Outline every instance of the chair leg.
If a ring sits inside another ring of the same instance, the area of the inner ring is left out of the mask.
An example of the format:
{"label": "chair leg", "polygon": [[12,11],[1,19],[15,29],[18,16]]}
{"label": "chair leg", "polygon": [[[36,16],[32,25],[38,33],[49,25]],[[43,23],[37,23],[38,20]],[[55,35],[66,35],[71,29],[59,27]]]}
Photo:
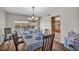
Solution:
{"label": "chair leg", "polygon": [[18,45],[15,45],[15,50],[18,51]]}

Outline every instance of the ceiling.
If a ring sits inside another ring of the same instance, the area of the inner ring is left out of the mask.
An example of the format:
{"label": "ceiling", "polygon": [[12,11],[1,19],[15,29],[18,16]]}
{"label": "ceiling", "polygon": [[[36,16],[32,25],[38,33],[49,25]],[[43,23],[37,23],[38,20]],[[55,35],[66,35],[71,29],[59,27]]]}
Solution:
{"label": "ceiling", "polygon": [[[6,12],[11,13],[19,14],[23,15],[32,16],[33,12],[32,7],[3,7]],[[35,7],[34,12],[35,16],[45,16],[50,15],[50,13],[54,11],[56,8],[54,7]]]}

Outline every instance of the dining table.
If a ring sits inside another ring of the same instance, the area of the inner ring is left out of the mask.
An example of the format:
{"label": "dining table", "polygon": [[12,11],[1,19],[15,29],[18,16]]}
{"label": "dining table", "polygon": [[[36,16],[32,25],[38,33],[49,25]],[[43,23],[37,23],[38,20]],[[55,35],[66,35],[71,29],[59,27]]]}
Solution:
{"label": "dining table", "polygon": [[23,41],[24,39],[25,49],[27,51],[33,51],[37,50],[37,49],[42,47],[43,45],[43,34],[31,33],[33,34],[22,33]]}

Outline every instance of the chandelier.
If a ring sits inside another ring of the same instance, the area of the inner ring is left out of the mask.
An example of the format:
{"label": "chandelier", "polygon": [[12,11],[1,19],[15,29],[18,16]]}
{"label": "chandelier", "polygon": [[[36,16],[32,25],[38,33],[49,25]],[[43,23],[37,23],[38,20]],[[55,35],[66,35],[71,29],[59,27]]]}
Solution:
{"label": "chandelier", "polygon": [[27,18],[29,19],[29,20],[33,22],[37,20],[38,20],[38,16],[37,18],[34,14],[34,8],[36,7],[32,7],[33,11],[33,15]]}

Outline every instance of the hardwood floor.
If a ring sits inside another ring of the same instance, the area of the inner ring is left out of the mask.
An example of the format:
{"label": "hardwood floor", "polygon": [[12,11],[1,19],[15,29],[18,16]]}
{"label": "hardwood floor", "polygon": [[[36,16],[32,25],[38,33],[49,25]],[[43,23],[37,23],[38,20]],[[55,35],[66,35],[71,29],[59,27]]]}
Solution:
{"label": "hardwood floor", "polygon": [[[11,41],[7,41],[0,47],[0,51],[15,51],[15,48],[13,40],[9,40]],[[63,46],[64,45],[56,41],[55,40],[53,46],[52,51],[68,51],[68,49],[67,49]],[[24,43],[20,43],[22,44],[19,44],[18,49],[20,51],[25,51],[24,47],[25,49]],[[37,50],[35,51],[42,51],[41,48]]]}
{"label": "hardwood floor", "polygon": [[[0,47],[0,51],[15,51],[15,46],[13,40],[8,41],[4,42],[5,43],[1,46]],[[21,51],[26,51],[24,50],[25,46],[24,48],[24,43],[20,43],[18,46],[18,50]]]}
{"label": "hardwood floor", "polygon": [[70,50],[66,48],[63,46],[65,45],[56,41],[54,41],[53,47],[53,51],[68,51]]}

